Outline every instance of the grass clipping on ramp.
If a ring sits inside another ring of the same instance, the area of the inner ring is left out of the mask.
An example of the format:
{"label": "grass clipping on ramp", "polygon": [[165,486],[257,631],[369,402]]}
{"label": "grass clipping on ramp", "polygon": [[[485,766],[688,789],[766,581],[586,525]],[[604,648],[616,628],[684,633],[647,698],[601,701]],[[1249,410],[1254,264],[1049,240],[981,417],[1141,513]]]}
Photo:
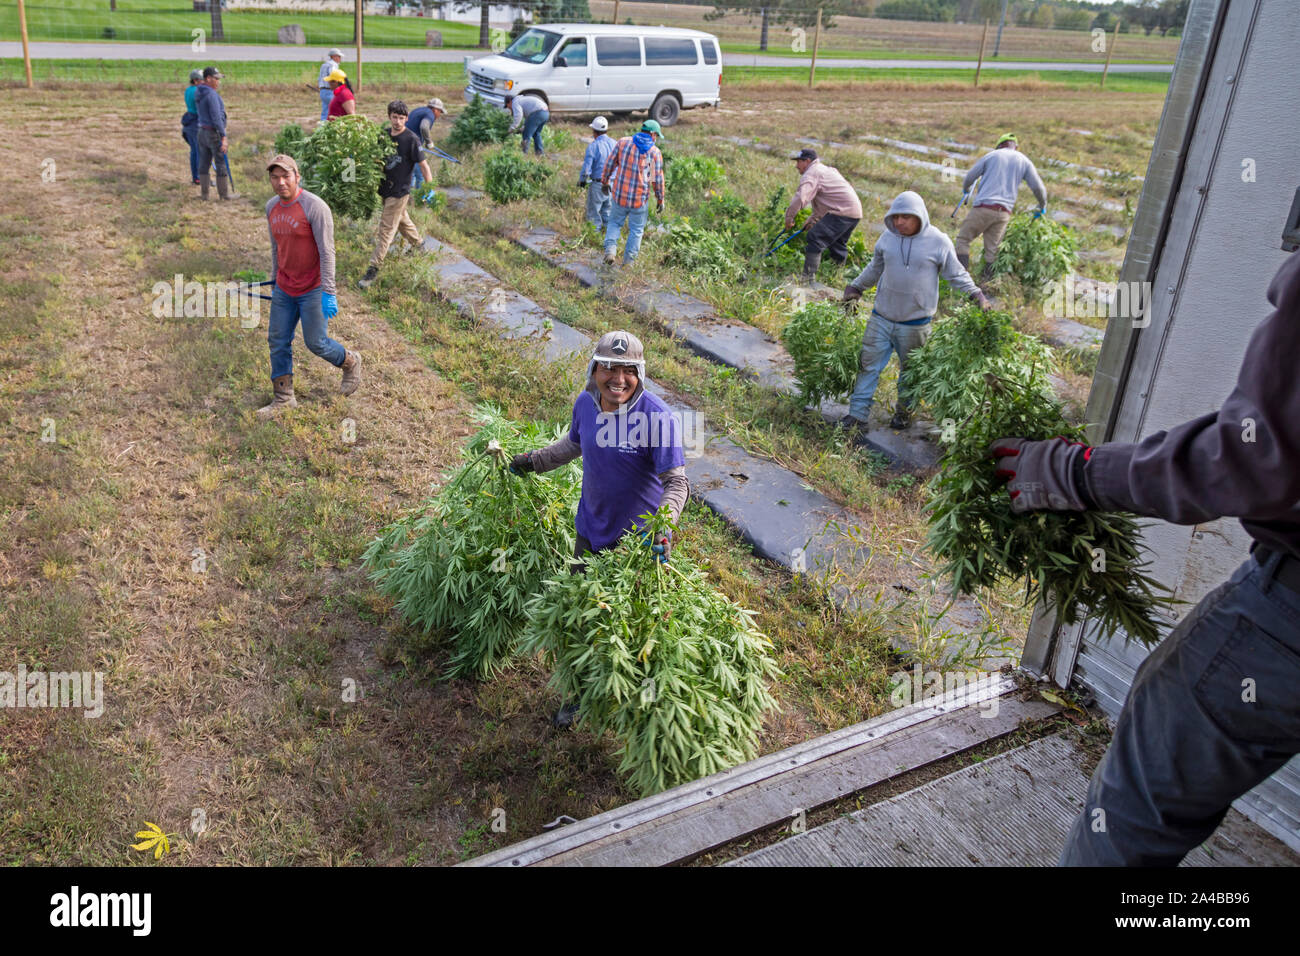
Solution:
{"label": "grass clipping on ramp", "polygon": [[1146,565],[1134,517],[1123,513],[1038,511],[1016,516],[990,454],[991,444],[1002,438],[1085,440],[1083,427],[1067,422],[1050,386],[1051,352],[1043,343],[1012,329],[1010,314],[964,306],[939,323],[923,347],[910,353],[907,374],[916,393],[931,409],[947,448],[929,488],[928,546],[952,580],[955,591],[968,594],[1004,580],[1025,580],[1026,603],[1042,598],[1055,608],[1067,625],[1087,617],[1108,637],[1119,631],[1149,647],[1162,635],[1154,613],[1174,602],[1161,584],[1142,572]]}
{"label": "grass clipping on ramp", "polygon": [[542,475],[516,476],[507,470],[511,456],[548,445],[568,431],[562,426],[512,422],[491,406],[477,410],[482,426],[464,450],[466,462],[435,495],[405,518],[388,527],[368,548],[362,558],[380,592],[396,602],[396,609],[410,625],[427,633],[442,630],[450,635],[452,654],[446,676],[486,679],[496,675],[513,660],[523,628],[525,603],[541,589],[543,581],[561,569],[575,544],[574,523],[582,469],[574,462]]}
{"label": "grass clipping on ramp", "polygon": [[[674,551],[670,565],[659,563],[635,531],[613,548],[586,559],[587,573],[562,576],[547,582],[545,590],[528,605],[529,626],[523,638],[523,650],[538,653],[553,668],[552,687],[580,706],[579,722],[594,733],[612,732],[620,742],[620,772],[635,790],[645,796],[755,758],[764,713],[776,706],[766,684],[780,672],[768,652],[772,644],[754,625],[753,614],[708,585],[704,573],[685,556]],[[666,526],[666,518],[656,517],[647,527]]]}

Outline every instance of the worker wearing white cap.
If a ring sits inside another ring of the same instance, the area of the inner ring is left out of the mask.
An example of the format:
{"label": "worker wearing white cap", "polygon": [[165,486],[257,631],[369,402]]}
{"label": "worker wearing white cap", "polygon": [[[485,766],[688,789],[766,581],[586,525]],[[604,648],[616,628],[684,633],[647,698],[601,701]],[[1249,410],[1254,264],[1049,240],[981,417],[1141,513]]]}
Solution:
{"label": "worker wearing white cap", "polygon": [[[441,98],[433,97],[424,105],[417,107],[411,111],[405,127],[416,134],[423,149],[433,148],[432,129],[437,120],[446,114],[445,107]],[[418,166],[413,170],[412,187],[413,192],[423,183],[423,177]]]}
{"label": "worker wearing white cap", "polygon": [[327,82],[329,75],[336,70],[343,59],[343,52],[338,48],[331,48],[321,65],[318,77],[317,87],[321,102],[321,115],[320,120],[323,124],[327,119],[327,113],[333,94],[333,90]]}
{"label": "worker wearing white cap", "polygon": [[604,233],[607,227],[611,206],[611,192],[601,181],[605,163],[616,146],[615,141],[607,135],[608,121],[604,116],[598,116],[590,125],[594,133],[594,140],[586,149],[578,183],[578,189],[587,188],[586,205],[586,220]]}

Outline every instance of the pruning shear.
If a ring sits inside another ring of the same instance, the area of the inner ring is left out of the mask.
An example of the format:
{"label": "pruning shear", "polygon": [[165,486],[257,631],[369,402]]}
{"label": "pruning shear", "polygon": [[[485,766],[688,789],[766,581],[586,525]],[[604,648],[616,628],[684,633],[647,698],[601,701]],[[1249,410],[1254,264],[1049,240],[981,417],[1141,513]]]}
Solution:
{"label": "pruning shear", "polygon": [[451,156],[436,146],[423,147],[424,152],[428,153],[434,156],[459,165],[459,160]]}
{"label": "pruning shear", "polygon": [[[764,255],[764,257],[770,256],[776,251],[804,232],[805,228],[801,227],[783,240],[779,241],[770,248]],[[781,236],[785,234],[786,230],[784,228],[777,238],[780,240]]]}

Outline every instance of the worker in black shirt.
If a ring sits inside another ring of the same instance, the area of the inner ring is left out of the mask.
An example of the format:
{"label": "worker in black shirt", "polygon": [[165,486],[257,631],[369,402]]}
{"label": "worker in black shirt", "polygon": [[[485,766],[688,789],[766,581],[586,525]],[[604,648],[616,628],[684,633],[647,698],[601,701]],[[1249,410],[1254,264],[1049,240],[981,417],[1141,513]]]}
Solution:
{"label": "worker in black shirt", "polygon": [[388,109],[394,152],[385,160],[385,176],[379,188],[379,194],[383,199],[382,211],[375,249],[368,268],[358,284],[363,290],[373,282],[398,230],[413,248],[419,248],[423,240],[408,211],[413,171],[417,166],[425,179],[431,179],[431,172],[427,161],[422,158],[420,138],[405,126],[410,111],[402,100],[389,102]]}
{"label": "worker in black shirt", "polygon": [[1220,409],[1136,443],[1109,443],[1093,448],[1063,440],[1000,439],[991,448],[998,474],[1007,477],[1013,511],[1056,510],[1127,511],[1190,526],[1225,516],[1237,517],[1254,541],[1250,556],[1223,585],[1205,596],[1139,667],[1108,750],[1092,777],[1085,806],[1073,826],[1060,859],[1063,865],[1174,865],[1215,831],[1234,800],[1270,776],[1300,750],[1300,379],[1294,365],[1300,350],[1300,256],[1292,256],[1277,272],[1267,293],[1274,310],[1252,334],[1234,389]]}

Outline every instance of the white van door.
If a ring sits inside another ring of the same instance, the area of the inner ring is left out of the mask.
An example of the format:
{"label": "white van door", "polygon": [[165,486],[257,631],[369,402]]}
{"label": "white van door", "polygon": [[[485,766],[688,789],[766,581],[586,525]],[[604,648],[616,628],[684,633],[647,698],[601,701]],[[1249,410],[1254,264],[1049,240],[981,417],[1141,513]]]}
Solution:
{"label": "white van door", "polygon": [[591,71],[591,98],[589,104],[592,109],[603,111],[646,109],[649,105],[649,98],[654,94],[647,91],[648,80],[643,69],[641,38],[636,36],[605,36],[595,35],[594,40],[595,61]]}
{"label": "white van door", "polygon": [[588,108],[591,96],[591,80],[592,72],[589,53],[589,39],[584,36],[569,36],[560,44],[552,61],[552,70],[546,82],[545,92],[552,109],[581,110]]}

